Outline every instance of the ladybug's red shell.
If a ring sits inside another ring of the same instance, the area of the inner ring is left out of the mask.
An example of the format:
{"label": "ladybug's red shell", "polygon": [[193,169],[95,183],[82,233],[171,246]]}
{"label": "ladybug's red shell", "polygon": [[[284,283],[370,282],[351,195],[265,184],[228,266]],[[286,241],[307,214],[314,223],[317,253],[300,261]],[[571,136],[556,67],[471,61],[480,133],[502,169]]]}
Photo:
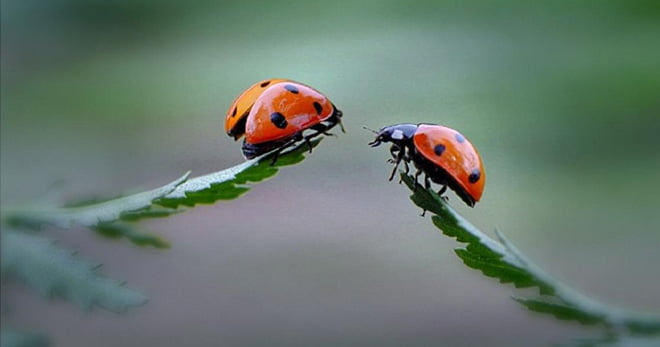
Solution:
{"label": "ladybug's red shell", "polygon": [[245,128],[245,142],[249,144],[258,144],[283,140],[294,136],[303,130],[310,128],[328,119],[335,114],[334,106],[327,97],[314,89],[303,84],[291,81],[286,81],[272,84],[260,94],[249,112]]}
{"label": "ladybug's red shell", "polygon": [[286,79],[268,79],[256,83],[249,87],[241,94],[237,97],[229,108],[226,114],[225,125],[225,130],[228,135],[233,137],[236,139],[240,138],[245,132],[245,123],[249,113],[255,102],[270,85],[286,81]]}
{"label": "ladybug's red shell", "polygon": [[464,136],[454,129],[438,125],[420,124],[417,129],[413,137],[413,142],[416,149],[422,156],[431,162],[439,166],[466,192],[470,195],[475,202],[480,200],[485,186],[485,176],[484,167],[480,156],[476,149]]}

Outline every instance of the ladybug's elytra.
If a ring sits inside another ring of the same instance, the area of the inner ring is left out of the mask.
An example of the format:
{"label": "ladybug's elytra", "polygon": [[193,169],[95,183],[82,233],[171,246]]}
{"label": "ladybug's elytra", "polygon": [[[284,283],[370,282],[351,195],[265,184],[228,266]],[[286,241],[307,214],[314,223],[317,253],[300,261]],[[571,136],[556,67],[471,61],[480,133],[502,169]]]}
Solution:
{"label": "ladybug's elytra", "polygon": [[[321,134],[330,135],[326,132],[341,122],[342,112],[336,108],[328,98],[316,90],[299,82],[283,79],[272,79],[259,82],[250,87],[237,98],[229,109],[226,118],[225,129],[228,135],[237,139],[245,135],[242,148],[244,156],[249,159],[276,149],[283,149],[303,140],[309,144],[310,139]],[[303,135],[303,130],[315,130],[311,134]]]}
{"label": "ladybug's elytra", "polygon": [[430,181],[441,184],[440,195],[444,193],[447,187],[451,188],[468,206],[473,207],[481,198],[485,184],[485,173],[481,157],[476,149],[462,134],[455,130],[444,126],[431,124],[398,124],[385,127],[378,131],[376,139],[369,144],[373,147],[379,146],[383,142],[392,142],[390,150],[395,166],[390,177],[391,181],[401,160],[405,164],[406,174],[408,170],[408,163],[412,162],[418,170],[415,179],[424,172],[426,188],[430,187]]}
{"label": "ladybug's elytra", "polygon": [[236,140],[243,136],[245,131],[245,126],[248,115],[257,98],[272,84],[289,81],[285,79],[270,79],[255,83],[238,96],[229,108],[226,115],[225,126],[225,132]]}

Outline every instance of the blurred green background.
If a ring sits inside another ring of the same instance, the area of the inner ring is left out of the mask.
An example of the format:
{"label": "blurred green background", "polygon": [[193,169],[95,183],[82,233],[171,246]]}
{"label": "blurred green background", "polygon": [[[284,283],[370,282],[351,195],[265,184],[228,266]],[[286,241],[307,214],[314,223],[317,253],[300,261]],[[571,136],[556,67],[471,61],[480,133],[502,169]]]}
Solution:
{"label": "blurred green background", "polygon": [[51,305],[21,288],[10,289],[13,325],[47,333],[61,346],[356,345],[400,346],[455,345],[541,345],[598,332],[530,314],[509,299],[513,290],[466,268],[453,253],[454,241],[440,235],[410,202],[406,188],[389,182],[388,150],[367,147],[374,134],[362,130],[402,122],[432,122],[459,129],[480,149],[487,170],[487,186],[482,202],[470,210],[451,194],[449,202],[485,231],[499,228],[536,262],[558,278],[599,299],[630,308],[660,312],[660,213],[660,3],[656,1],[412,1],[272,1],[196,1],[2,0],[1,184],[3,205],[31,203],[55,194],[61,201],[97,195],[106,196],[158,186],[189,170],[198,175],[241,163],[240,145],[223,134],[224,112],[242,90],[258,80],[274,77],[295,79],[323,91],[343,112],[347,133],[325,140],[306,161],[257,186],[240,200],[200,207],[179,216],[142,223],[173,241],[172,250],[139,249],[127,242],[107,241],[85,230],[59,234],[61,245],[81,250],[81,256],[102,261],[107,275],[128,280],[129,285],[150,294],[151,302],[122,316],[104,312],[85,313],[60,300]]}

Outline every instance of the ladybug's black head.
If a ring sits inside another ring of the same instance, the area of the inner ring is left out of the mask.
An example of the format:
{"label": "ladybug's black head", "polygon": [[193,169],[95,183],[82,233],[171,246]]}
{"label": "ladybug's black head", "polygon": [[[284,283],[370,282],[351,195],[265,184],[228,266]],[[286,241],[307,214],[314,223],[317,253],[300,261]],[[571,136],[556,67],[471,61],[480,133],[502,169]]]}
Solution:
{"label": "ladybug's black head", "polygon": [[370,146],[375,147],[379,146],[383,142],[403,143],[412,140],[413,137],[419,125],[413,124],[405,123],[403,124],[398,124],[385,127],[381,129],[377,132],[377,136],[375,140],[369,143]]}

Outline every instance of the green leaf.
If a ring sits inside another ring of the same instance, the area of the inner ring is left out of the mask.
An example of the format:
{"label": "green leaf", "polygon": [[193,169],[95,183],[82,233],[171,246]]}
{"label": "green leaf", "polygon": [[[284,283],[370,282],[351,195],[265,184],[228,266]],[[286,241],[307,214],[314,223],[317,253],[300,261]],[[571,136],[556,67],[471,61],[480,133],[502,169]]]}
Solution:
{"label": "green leaf", "polygon": [[174,181],[156,189],[95,204],[76,207],[42,210],[38,210],[10,212],[7,218],[10,225],[30,226],[31,227],[43,224],[50,224],[65,229],[77,225],[90,227],[100,223],[108,223],[119,219],[123,213],[148,209],[152,204],[153,200],[168,194],[188,178],[189,172]]}
{"label": "green leaf", "polygon": [[51,240],[31,234],[12,230],[3,230],[1,246],[2,274],[11,278],[15,278],[25,283],[31,288],[48,297],[60,297],[73,302],[86,309],[90,309],[96,306],[115,312],[121,312],[131,307],[142,305],[148,300],[143,294],[127,288],[121,282],[101,276],[98,271],[99,266],[82,260],[65,250],[55,246]]}
{"label": "green leaf", "polygon": [[162,218],[167,217],[173,214],[178,213],[184,212],[184,210],[175,209],[152,205],[139,210],[131,211],[125,211],[120,214],[120,219],[123,221],[130,221],[134,222],[142,219],[153,218]]}
{"label": "green leaf", "polygon": [[35,333],[34,332],[20,331],[9,328],[3,326],[0,335],[0,346],[5,347],[45,347],[50,345],[47,337],[41,334]]}
{"label": "green leaf", "polygon": [[[231,168],[206,175],[190,179],[165,196],[155,201],[155,204],[171,208],[175,208],[182,205],[191,207],[197,204],[211,204],[219,200],[227,200],[234,199],[251,189],[245,184],[260,182],[275,175],[280,167],[296,164],[305,159],[304,155],[309,149],[306,143],[302,143],[286,152],[279,155],[274,164],[272,160],[272,153],[250,160]],[[310,143],[312,148],[317,146],[322,139],[318,138]]]}
{"label": "green leaf", "polygon": [[567,343],[555,344],[558,347],[655,347],[660,346],[660,337],[642,336],[619,336],[607,334],[602,337],[596,338],[582,338],[573,340]]}
{"label": "green leaf", "polygon": [[496,230],[497,241],[481,231],[456,212],[437,193],[418,184],[413,177],[402,173],[400,177],[412,192],[411,199],[416,205],[435,214],[432,218],[433,224],[446,235],[454,238],[465,246],[454,251],[468,267],[481,271],[486,276],[496,278],[502,283],[511,283],[517,288],[535,287],[539,289],[539,298],[516,298],[515,300],[530,310],[539,313],[550,314],[559,319],[576,321],[585,324],[601,324],[611,329],[629,334],[660,334],[660,317],[656,314],[647,314],[615,308],[580,293],[548,275],[524,256],[502,233]]}
{"label": "green leaf", "polygon": [[580,310],[573,306],[562,303],[558,303],[537,299],[527,299],[514,297],[513,299],[530,310],[536,312],[550,314],[561,320],[572,320],[580,322],[580,323],[589,325],[599,323],[605,323],[605,320],[603,316],[598,316],[591,313]]}
{"label": "green leaf", "polygon": [[485,275],[489,277],[493,277],[499,279],[501,283],[512,283],[517,288],[540,287],[539,283],[525,271],[497,259],[486,257],[482,257],[477,254],[470,252],[465,249],[456,249],[455,252],[463,261],[468,267],[479,270]]}
{"label": "green leaf", "polygon": [[117,220],[134,221],[145,218],[153,218],[166,217],[185,210],[177,209],[181,206],[191,207],[200,204],[211,204],[221,200],[229,200],[237,198],[249,190],[249,184],[262,181],[275,175],[280,167],[296,164],[304,160],[306,152],[320,143],[321,137],[308,143],[303,142],[280,154],[273,164],[273,157],[276,151],[270,152],[230,168],[194,178],[188,179],[189,173],[166,185],[150,191],[89,204],[52,209],[10,211],[6,213],[5,221],[16,227],[26,227],[37,230],[43,223],[66,229],[75,225],[93,227],[99,224],[108,224]]}
{"label": "green leaf", "polygon": [[137,231],[132,226],[122,223],[114,222],[116,223],[101,223],[91,228],[104,237],[115,239],[125,238],[137,245],[143,247],[150,246],[156,248],[170,248],[171,244],[168,240],[156,235]]}

